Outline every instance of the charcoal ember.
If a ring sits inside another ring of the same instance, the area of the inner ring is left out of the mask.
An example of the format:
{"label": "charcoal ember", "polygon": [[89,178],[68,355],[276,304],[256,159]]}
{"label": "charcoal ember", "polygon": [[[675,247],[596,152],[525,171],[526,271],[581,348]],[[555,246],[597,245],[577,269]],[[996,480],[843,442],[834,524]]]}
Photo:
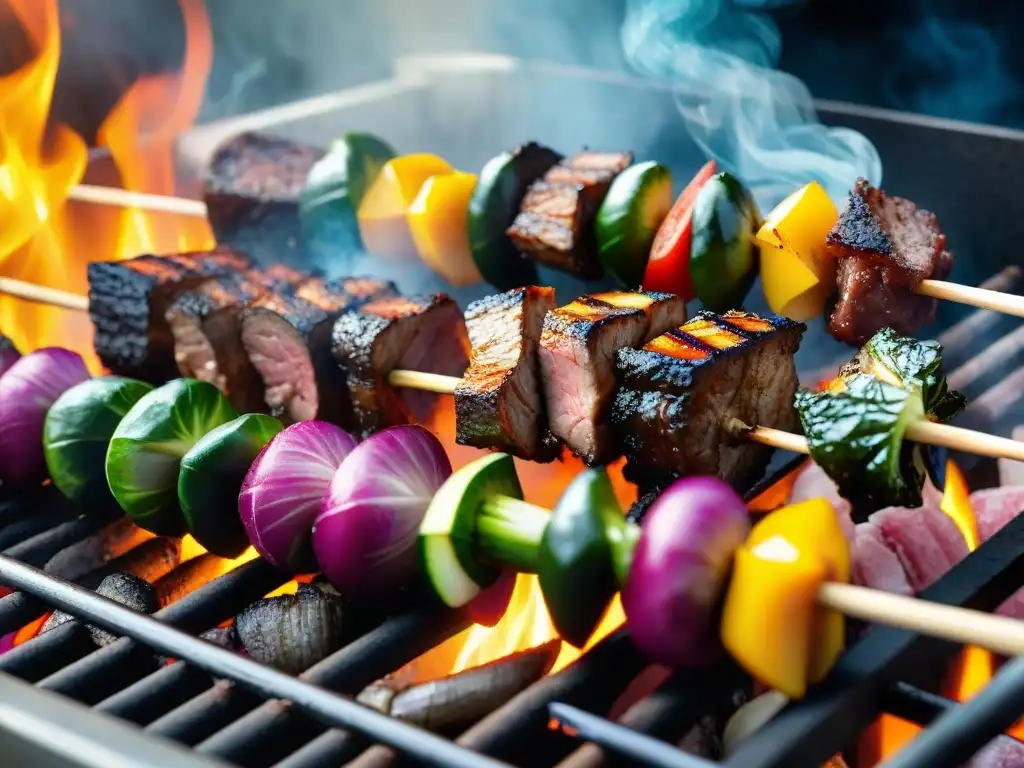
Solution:
{"label": "charcoal ember", "polygon": [[465,316],[472,352],[469,366],[455,392],[456,436],[460,444],[504,451],[527,460],[549,462],[560,454],[560,445],[550,437],[544,406],[538,349],[544,318],[554,307],[554,289],[546,287],[530,286],[495,295],[470,304]]}
{"label": "charcoal ember", "polygon": [[320,149],[261,133],[247,132],[229,139],[215,150],[204,178],[203,199],[207,206],[209,220],[217,241],[242,249],[264,264],[281,261],[297,264],[302,260],[299,198],[310,170],[325,154]]}
{"label": "charcoal ember", "polygon": [[[103,579],[96,590],[96,594],[119,603],[135,611],[148,614],[155,612],[159,607],[156,593],[152,585],[143,579],[128,573],[114,573]],[[52,613],[40,630],[40,635],[70,621],[77,621],[75,617],[57,609]],[[118,637],[94,625],[86,625],[92,639],[97,646],[102,647],[115,641]]]}
{"label": "charcoal ember", "polygon": [[242,647],[236,631],[233,624],[225,627],[217,627],[206,631],[200,634],[199,638],[227,650],[238,651]]}
{"label": "charcoal ember", "polygon": [[236,616],[234,626],[242,647],[256,661],[292,674],[299,674],[340,648],[344,640],[343,625],[344,602],[339,594],[322,586],[309,586],[297,589],[295,594],[265,598],[253,603]]}
{"label": "charcoal ember", "polygon": [[826,239],[827,249],[838,265],[838,299],[829,319],[829,331],[837,339],[858,346],[864,345],[879,329],[888,327],[905,336],[913,336],[920,329],[934,320],[937,304],[935,299],[917,294],[914,290],[923,279],[946,279],[953,267],[953,255],[946,250],[947,238],[942,232],[937,217],[906,199],[889,195],[860,178],[852,189],[847,206]]}
{"label": "charcoal ember", "polygon": [[608,463],[619,455],[618,446],[606,419],[615,392],[615,354],[624,348],[640,346],[686,320],[686,306],[681,298],[666,293],[613,291],[587,295],[547,313],[541,336],[539,353],[550,431],[589,465]]}
{"label": "charcoal ember", "polygon": [[203,553],[184,562],[158,578],[153,583],[161,606],[166,606],[179,600],[205,584],[215,579],[224,572],[224,560],[211,553]]}
{"label": "charcoal ember", "polygon": [[784,319],[731,311],[721,316],[704,310],[684,325],[652,340],[640,349],[622,349],[617,356],[619,386],[610,413],[610,421],[627,458],[627,478],[643,487],[663,485],[678,477],[693,474],[717,475],[738,488],[745,488],[762,476],[773,449],[733,437],[730,431],[731,421],[762,425],[786,431],[798,430],[799,421],[792,403],[798,383],[793,358],[806,326]]}
{"label": "charcoal ember", "polygon": [[150,582],[154,582],[173,571],[181,562],[181,540],[173,537],[158,536],[150,539],[111,560],[105,567],[109,570],[128,573]]}
{"label": "charcoal ember", "polygon": [[94,328],[94,346],[101,361],[113,373],[155,383],[162,383],[178,376],[174,355],[174,338],[165,316],[171,304],[182,292],[194,289],[210,278],[251,269],[253,263],[247,256],[227,248],[220,247],[212,251],[185,253],[166,256],[145,255],[117,262],[92,262],[87,267],[89,290],[89,309]]}
{"label": "charcoal ember", "polygon": [[129,517],[122,516],[97,532],[66,547],[49,559],[43,567],[44,572],[65,580],[74,581],[91,572],[95,571],[153,535],[137,527]]}
{"label": "charcoal ember", "polygon": [[415,416],[424,421],[432,411],[434,395],[407,389],[401,392],[387,381],[392,370],[402,369],[461,377],[468,363],[470,346],[464,318],[457,304],[447,295],[439,293],[427,296],[381,298],[339,317],[333,328],[332,349],[335,358],[345,372],[357,432],[365,436],[390,426],[407,423]]}

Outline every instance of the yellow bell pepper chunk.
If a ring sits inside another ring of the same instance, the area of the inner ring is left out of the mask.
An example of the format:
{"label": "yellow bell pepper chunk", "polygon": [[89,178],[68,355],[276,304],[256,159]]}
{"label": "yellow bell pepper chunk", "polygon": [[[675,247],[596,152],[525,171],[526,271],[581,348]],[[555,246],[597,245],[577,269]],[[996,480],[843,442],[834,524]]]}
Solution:
{"label": "yellow bell pepper chunk", "polygon": [[766,298],[772,311],[799,321],[809,320],[823,312],[825,302],[835,283],[835,262],[825,251],[825,238],[839,217],[836,207],[823,188],[814,181],[787,197],[769,215],[755,237],[761,249],[761,276]]}
{"label": "yellow bell pepper chunk", "polygon": [[473,260],[468,237],[467,218],[470,200],[476,184],[476,174],[457,172],[430,177],[424,183],[408,212],[408,219],[415,245],[423,261],[436,273],[455,286],[471,285],[483,280]]}
{"label": "yellow bell pepper chunk", "polygon": [[723,644],[739,664],[758,680],[792,698],[801,698],[806,692],[808,684],[822,680],[844,648],[845,620],[842,614],[817,606],[816,594],[825,581],[849,581],[851,568],[849,547],[831,504],[825,499],[813,499],[772,512],[753,528],[748,539],[735,555],[733,572],[724,605],[721,631]]}
{"label": "yellow bell pepper chunk", "polygon": [[386,163],[364,196],[357,210],[357,220],[364,245],[369,252],[397,260],[411,260],[418,256],[407,219],[407,212],[425,181],[432,176],[452,173],[453,169],[446,161],[436,155],[421,153],[397,157]]}

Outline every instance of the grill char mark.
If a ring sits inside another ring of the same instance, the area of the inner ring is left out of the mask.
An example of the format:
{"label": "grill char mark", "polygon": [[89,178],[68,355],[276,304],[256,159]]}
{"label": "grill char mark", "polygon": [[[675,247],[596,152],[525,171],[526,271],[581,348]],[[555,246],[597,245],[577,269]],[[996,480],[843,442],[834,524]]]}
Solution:
{"label": "grill char mark", "polygon": [[325,155],[320,149],[281,138],[258,133],[247,132],[231,138],[215,151],[205,175],[203,199],[208,209],[208,217],[217,240],[245,250],[263,264],[283,260],[297,262],[300,242],[299,197],[311,167]]}
{"label": "grill char mark", "polygon": [[729,419],[791,431],[799,425],[793,402],[797,381],[793,358],[806,326],[784,319],[731,311],[721,316],[703,311],[686,324],[653,340],[640,349],[624,349],[617,354],[617,372],[620,384],[609,418],[628,460],[627,475],[643,487],[659,487],[684,474],[715,474],[739,488],[760,476],[772,454],[770,448],[745,441],[733,441],[724,430]]}
{"label": "grill char mark", "polygon": [[545,316],[554,306],[554,289],[546,287],[530,286],[487,297],[467,307],[466,323],[473,352],[469,367],[455,393],[457,443],[478,447],[505,451],[524,459],[545,462],[553,460],[560,452],[560,445],[550,436],[544,411],[541,376],[537,350]]}
{"label": "grill char mark", "polygon": [[615,390],[614,359],[619,350],[643,345],[652,338],[683,322],[686,316],[685,302],[677,296],[661,293],[607,292],[583,297],[546,315],[541,339],[540,359],[545,391],[545,399],[551,432],[588,464],[606,463],[618,456],[618,450],[605,418]]}
{"label": "grill char mark", "polygon": [[364,437],[386,427],[411,422],[414,417],[428,418],[434,395],[408,390],[401,393],[386,381],[390,372],[398,368],[449,375],[461,375],[468,364],[469,341],[464,318],[456,303],[447,295],[439,293],[423,297],[387,298],[369,302],[356,311],[342,315],[334,325],[332,349],[335,358],[345,372],[357,429]]}
{"label": "grill char mark", "polygon": [[[398,293],[392,282],[367,278],[345,278],[331,282],[315,278],[302,282],[293,294],[266,294],[255,299],[242,311],[240,338],[249,360],[261,379],[264,407],[287,423],[317,418],[351,429],[353,424],[352,410],[346,395],[346,374],[330,353],[332,327],[339,317],[359,307],[372,293],[366,289],[373,282],[380,297]],[[348,285],[356,286],[356,297],[347,292]]]}
{"label": "grill char mark", "polygon": [[947,242],[936,216],[903,198],[888,195],[859,178],[851,192],[847,207],[826,239],[828,251],[838,261],[837,280],[839,296],[829,322],[830,331],[837,339],[861,346],[879,329],[889,326],[901,334],[910,336],[935,319],[937,300],[915,294],[914,289],[923,279],[945,279],[953,267],[953,256],[946,250]]}
{"label": "grill char mark", "polygon": [[166,316],[168,308],[182,292],[194,289],[210,278],[241,272],[252,268],[252,262],[246,255],[221,247],[209,252],[194,252],[165,256],[145,255],[123,261],[90,263],[87,267],[90,315],[95,329],[94,345],[101,362],[113,373],[160,384],[178,374],[174,356],[174,341]]}
{"label": "grill char mark", "polygon": [[633,157],[631,153],[601,153],[584,151],[550,168],[541,179],[531,184],[521,204],[519,213],[507,231],[509,238],[518,249],[538,262],[586,279],[597,279],[604,273],[598,261],[593,233],[593,219],[615,176],[631,164]]}

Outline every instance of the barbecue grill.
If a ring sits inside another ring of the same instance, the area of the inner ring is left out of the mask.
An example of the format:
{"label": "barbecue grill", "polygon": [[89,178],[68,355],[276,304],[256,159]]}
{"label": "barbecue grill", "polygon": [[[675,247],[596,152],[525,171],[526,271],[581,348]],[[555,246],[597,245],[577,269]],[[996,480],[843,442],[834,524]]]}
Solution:
{"label": "barbecue grill", "polygon": [[[51,557],[112,525],[101,516],[75,519],[50,495],[43,500],[6,496],[0,509],[0,581],[15,591],[0,599],[0,636],[18,630],[52,607],[78,618],[0,655],[0,765],[307,766],[426,764],[443,766],[560,765],[584,768],[601,765],[712,766],[676,746],[695,729],[717,729],[751,694],[751,683],[729,660],[705,670],[664,673],[647,666],[622,630],[605,638],[572,664],[531,684],[460,733],[437,735],[360,706],[350,697],[466,628],[470,619],[458,612],[418,604],[389,616],[296,678],[196,638],[289,579],[258,559],[238,566],[148,617],[94,595],[97,572],[71,584],[39,570]],[[671,86],[605,73],[493,56],[459,56],[400,61],[392,79],[194,129],[179,143],[180,172],[191,178],[217,141],[244,129],[261,128],[317,145],[348,129],[378,132],[409,150],[438,152],[460,167],[479,168],[495,150],[532,138],[553,146],[625,147],[664,161],[683,178],[702,160],[675,115]],[[898,630],[874,628],[851,645],[826,681],[744,741],[723,764],[734,768],[820,766],[840,752],[850,757],[861,732],[883,712],[929,727],[889,765],[938,768],[959,765],[1015,721],[1024,708],[1024,662],[1010,662],[972,702],[963,705],[933,693],[957,646]],[[875,142],[886,164],[886,188],[939,212],[958,260],[954,280],[1018,293],[1024,285],[1018,246],[1024,225],[1020,201],[1006,181],[1024,173],[1024,134],[833,103],[821,103],[822,121],[856,127]],[[935,333],[945,345],[950,382],[968,394],[967,426],[1007,435],[1020,409],[1021,340],[1013,319],[943,303]],[[927,600],[991,611],[1024,584],[1024,515],[993,536],[921,596]],[[796,361],[810,382],[848,354],[817,325],[809,330]],[[974,488],[993,484],[994,462],[957,456]],[[781,481],[804,460],[780,455],[748,499]],[[400,288],[444,288],[425,273],[396,275]],[[123,637],[97,650],[83,624],[89,622]],[[453,294],[463,305],[486,290],[478,286]],[[565,276],[543,275],[558,287],[574,288]],[[25,522],[16,512],[29,506],[35,515]]]}

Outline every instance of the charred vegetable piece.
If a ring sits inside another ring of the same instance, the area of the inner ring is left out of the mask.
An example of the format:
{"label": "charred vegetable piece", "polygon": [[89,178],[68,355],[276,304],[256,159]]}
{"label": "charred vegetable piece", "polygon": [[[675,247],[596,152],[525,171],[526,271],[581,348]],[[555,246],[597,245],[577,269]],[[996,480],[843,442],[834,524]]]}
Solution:
{"label": "charred vegetable piece", "polygon": [[623,606],[634,642],[652,661],[669,666],[697,667],[712,662],[721,652],[716,623],[717,612],[728,582],[733,553],[745,540],[750,529],[748,511],[741,497],[726,483],[714,477],[694,476],[675,481],[654,503],[645,517],[622,593]]}
{"label": "charred vegetable piece", "polygon": [[693,225],[693,207],[700,190],[716,172],[717,166],[713,160],[702,167],[680,195],[657,230],[650,252],[643,278],[643,290],[648,291],[657,291],[679,295],[687,302],[695,297],[690,271],[690,260]]}
{"label": "charred vegetable piece", "polygon": [[769,214],[757,234],[757,244],[760,248],[760,271],[765,296],[771,311],[798,321],[806,321],[823,314],[826,300],[834,288],[836,264],[826,248],[825,239],[839,217],[835,205],[821,186],[814,181],[788,196]]}
{"label": "charred vegetable piece", "polygon": [[178,502],[177,485],[181,459],[204,434],[238,416],[223,394],[211,384],[191,379],[177,379],[142,396],[128,412],[115,429],[106,456],[106,476],[112,493],[123,510],[141,527],[159,535],[182,536],[189,530]]}
{"label": "charred vegetable piece", "polygon": [[249,545],[249,539],[238,513],[238,496],[251,465],[270,440],[283,429],[283,425],[272,417],[260,414],[247,414],[213,429],[203,437],[182,457],[177,486],[178,498],[184,518],[193,537],[208,551],[225,558],[238,557]]}
{"label": "charred vegetable piece", "polygon": [[752,197],[740,181],[730,174],[724,172],[714,176],[705,183],[698,194],[693,206],[693,232],[691,246],[690,270],[695,292],[707,309],[718,312],[739,308],[757,278],[758,252],[754,237],[760,226],[760,218]]}
{"label": "charred vegetable piece", "polygon": [[418,153],[396,157],[385,163],[380,172],[365,194],[357,210],[359,229],[364,244],[369,252],[394,260],[415,260],[418,256],[407,216],[409,210],[425,181],[430,177],[452,173],[453,169],[446,161],[434,154]]}
{"label": "charred vegetable piece", "polygon": [[298,260],[301,235],[299,198],[311,169],[325,155],[321,149],[266,134],[247,132],[231,138],[215,150],[204,180],[203,198],[208,210],[208,218],[218,243],[227,244],[251,254],[262,263]]}
{"label": "charred vegetable piece", "polygon": [[735,551],[732,575],[722,613],[721,638],[732,657],[758,680],[792,698],[802,698],[808,685],[824,678],[843,649],[845,638],[845,616],[817,606],[814,598],[824,581],[849,582],[851,566],[850,550],[834,509],[826,499],[814,499],[774,511],[755,526],[744,544]]}
{"label": "charred vegetable piece", "polygon": [[583,647],[597,626],[621,583],[625,581],[638,528],[626,522],[606,472],[602,469],[590,469],[577,476],[564,492],[545,527],[538,552],[537,567],[541,589],[555,628],[564,640],[577,647]]}
{"label": "charred vegetable piece", "polygon": [[360,203],[386,163],[395,157],[396,153],[390,145],[376,136],[360,133],[348,133],[331,143],[326,155],[311,167],[300,196],[299,212],[304,243],[314,253],[328,255],[362,250],[362,245],[357,218]]}
{"label": "charred vegetable piece", "polygon": [[596,215],[595,224],[598,258],[605,271],[613,276],[625,287],[636,289],[643,281],[652,245],[658,230],[672,207],[672,179],[668,168],[656,162],[645,162],[628,167],[614,179]]}
{"label": "charred vegetable piece", "polygon": [[939,455],[902,439],[908,426],[916,420],[946,421],[964,409],[964,395],[949,388],[941,369],[941,346],[934,342],[922,342],[900,336],[890,329],[884,329],[873,336],[825,393],[797,392],[796,405],[813,458],[836,483],[842,496],[850,500],[859,519],[885,506],[919,506],[926,471],[938,485],[942,480]]}
{"label": "charred vegetable piece", "polygon": [[[524,506],[529,510],[536,509],[529,505],[521,505],[522,493],[512,457],[506,454],[495,453],[473,461],[453,473],[433,498],[420,525],[418,544],[421,569],[437,596],[450,607],[461,607],[496,580],[499,572],[482,561],[476,542],[482,531],[478,526],[485,525],[496,547],[491,552],[497,562],[514,566],[523,565],[532,572],[540,533],[547,516],[543,514],[540,528],[534,527],[531,535],[522,533],[525,526],[520,516]],[[485,510],[488,518],[486,524],[480,519]]]}
{"label": "charred vegetable piece", "polygon": [[0,484],[27,487],[39,484],[46,478],[47,467],[43,445],[45,419],[49,408],[65,391],[89,378],[89,372],[82,358],[72,351],[54,347],[39,349],[19,359],[0,379]]}
{"label": "charred vegetable piece", "polygon": [[504,152],[489,161],[481,171],[469,204],[468,227],[470,247],[476,266],[483,278],[497,289],[504,291],[521,285],[537,283],[538,279],[534,265],[519,254],[505,232],[517,216],[528,187],[562,159],[561,155],[534,142],[529,142],[510,152]]}
{"label": "charred vegetable piece", "polygon": [[472,285],[480,281],[481,277],[470,250],[467,227],[469,203],[475,187],[477,178],[474,174],[458,172],[429,177],[424,183],[408,211],[408,218],[415,244],[421,258],[427,266],[454,286]]}
{"label": "charred vegetable piece", "polygon": [[291,674],[299,674],[340,648],[343,642],[344,606],[341,595],[329,587],[301,585],[295,594],[277,596],[260,600],[250,605],[235,618],[234,626],[241,644],[254,660]]}
{"label": "charred vegetable piece", "polygon": [[50,476],[57,488],[68,498],[90,506],[105,506],[113,500],[105,472],[105,458],[108,445],[119,423],[140,398],[153,389],[148,383],[116,376],[109,376],[85,381],[65,391],[48,410],[44,426],[43,447]]}

